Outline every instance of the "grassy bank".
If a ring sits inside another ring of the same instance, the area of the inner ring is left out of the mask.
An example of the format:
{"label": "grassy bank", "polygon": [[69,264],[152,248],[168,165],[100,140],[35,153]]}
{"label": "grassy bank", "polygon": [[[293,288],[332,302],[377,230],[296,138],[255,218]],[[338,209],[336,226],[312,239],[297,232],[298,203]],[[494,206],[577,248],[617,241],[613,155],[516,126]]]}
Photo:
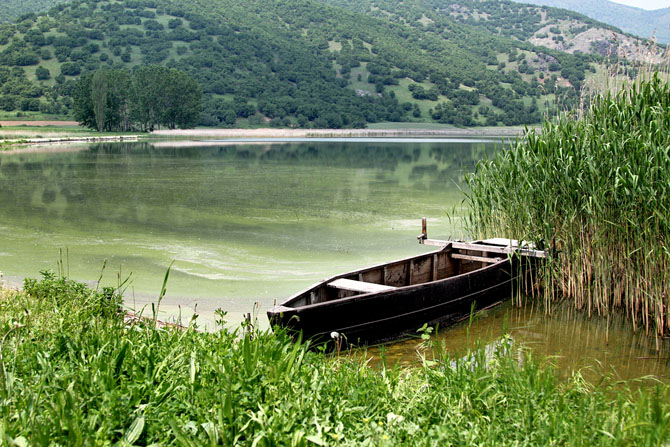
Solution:
{"label": "grassy bank", "polygon": [[93,131],[76,126],[66,126],[56,125],[34,126],[22,124],[23,125],[11,126],[7,125],[0,127],[0,151],[5,150],[12,150],[22,146],[41,144],[57,143],[80,142],[115,141],[125,140],[132,141],[138,138],[142,138],[147,134],[131,133],[125,133],[99,132]]}
{"label": "grassy bank", "polygon": [[5,125],[0,128],[0,140],[7,140],[17,139],[40,138],[63,137],[72,136],[99,136],[107,134],[92,131],[78,126],[58,126],[54,125],[42,126],[22,124],[20,125]]}
{"label": "grassy bank", "polygon": [[129,323],[119,317],[119,297],[113,289],[93,291],[80,284],[50,275],[39,281],[26,281],[24,292],[6,291],[0,292],[0,445],[246,445],[250,446],[371,445],[660,445],[670,438],[670,407],[668,389],[660,385],[653,390],[632,392],[622,388],[592,388],[577,373],[568,381],[559,381],[549,364],[508,355],[505,342],[486,354],[482,350],[455,361],[434,347],[435,359],[411,369],[372,369],[358,356],[326,356],[301,344],[293,344],[283,335],[251,330],[241,331],[223,329],[215,333],[155,327],[150,321]]}
{"label": "grassy bank", "polygon": [[468,222],[475,233],[546,242],[558,251],[559,257],[549,266],[545,299],[569,296],[577,308],[604,315],[616,310],[624,311],[635,325],[664,336],[670,329],[668,311],[670,303],[670,134],[670,86],[657,77],[628,86],[616,94],[598,97],[579,120],[567,117],[543,125],[541,135],[531,131],[508,151],[498,153],[493,159],[481,162],[469,181],[471,192],[468,198],[472,211]]}

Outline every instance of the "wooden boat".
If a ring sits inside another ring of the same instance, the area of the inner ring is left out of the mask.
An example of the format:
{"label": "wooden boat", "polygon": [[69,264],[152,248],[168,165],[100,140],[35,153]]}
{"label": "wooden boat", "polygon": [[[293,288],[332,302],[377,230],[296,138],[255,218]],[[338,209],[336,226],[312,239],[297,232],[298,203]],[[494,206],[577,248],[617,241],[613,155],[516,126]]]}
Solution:
{"label": "wooden boat", "polygon": [[545,257],[545,252],[528,247],[508,239],[493,239],[469,242],[431,240],[427,238],[424,219],[424,231],[419,238],[420,243],[442,247],[435,251],[331,277],[287,299],[267,312],[271,325],[285,328],[294,335],[302,331],[303,339],[310,339],[319,344],[334,339],[338,343],[362,345],[388,341],[413,333],[425,324],[448,326],[468,316],[473,308],[481,309],[510,298],[521,275],[534,267],[537,259]]}

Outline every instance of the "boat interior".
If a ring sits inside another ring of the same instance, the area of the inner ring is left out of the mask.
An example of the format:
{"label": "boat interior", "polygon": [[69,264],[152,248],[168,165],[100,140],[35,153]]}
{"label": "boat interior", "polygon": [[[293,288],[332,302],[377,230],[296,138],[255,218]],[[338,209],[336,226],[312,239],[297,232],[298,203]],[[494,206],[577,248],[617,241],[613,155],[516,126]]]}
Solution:
{"label": "boat interior", "polygon": [[493,239],[468,243],[445,241],[441,250],[336,276],[288,300],[284,306],[297,307],[345,298],[357,295],[388,291],[401,287],[423,284],[478,270],[492,264],[507,260],[512,250],[507,239]]}

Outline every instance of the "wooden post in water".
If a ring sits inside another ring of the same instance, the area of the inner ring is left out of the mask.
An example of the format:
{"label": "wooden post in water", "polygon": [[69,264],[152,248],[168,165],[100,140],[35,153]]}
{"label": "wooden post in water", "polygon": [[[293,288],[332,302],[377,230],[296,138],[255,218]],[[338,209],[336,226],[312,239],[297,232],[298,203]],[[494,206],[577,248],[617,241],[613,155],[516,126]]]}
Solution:
{"label": "wooden post in water", "polygon": [[425,239],[427,239],[427,219],[426,217],[422,217],[422,234],[417,237],[418,239],[420,244],[424,244]]}

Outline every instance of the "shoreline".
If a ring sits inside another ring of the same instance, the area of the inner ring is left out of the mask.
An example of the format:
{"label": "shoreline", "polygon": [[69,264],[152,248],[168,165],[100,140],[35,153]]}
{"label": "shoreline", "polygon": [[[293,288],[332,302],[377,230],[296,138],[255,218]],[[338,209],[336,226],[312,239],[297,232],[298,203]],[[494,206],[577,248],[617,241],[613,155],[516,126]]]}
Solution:
{"label": "shoreline", "polygon": [[499,128],[425,129],[322,129],[280,129],[270,128],[248,129],[213,129],[209,128],[191,129],[155,130],[149,136],[178,138],[182,137],[235,138],[336,138],[359,137],[425,137],[432,136],[455,137],[510,137],[523,135],[525,128],[510,128],[503,127]]}
{"label": "shoreline", "polygon": [[0,140],[0,144],[7,146],[17,146],[39,144],[50,144],[76,142],[94,142],[117,141],[137,141],[140,137],[140,135],[119,135],[115,136],[75,136],[57,137],[35,138],[26,138],[16,139]]}
{"label": "shoreline", "polygon": [[[489,137],[494,138],[517,138],[522,136],[527,130],[538,129],[534,127],[528,128],[510,127],[427,129],[404,129],[400,127],[392,129],[284,129],[269,128],[247,129],[216,129],[212,128],[156,130],[149,134],[125,135],[104,135],[86,136],[68,135],[64,131],[64,136],[0,139],[0,152],[9,152],[22,151],[28,148],[34,149],[38,145],[58,145],[68,143],[127,142],[136,142],[140,140],[158,142],[168,140],[193,139],[235,139],[252,138],[275,139],[346,138],[424,138],[428,137],[463,138]],[[266,144],[272,141],[258,142]],[[0,128],[0,138],[3,132]],[[223,141],[216,144],[225,144]]]}

